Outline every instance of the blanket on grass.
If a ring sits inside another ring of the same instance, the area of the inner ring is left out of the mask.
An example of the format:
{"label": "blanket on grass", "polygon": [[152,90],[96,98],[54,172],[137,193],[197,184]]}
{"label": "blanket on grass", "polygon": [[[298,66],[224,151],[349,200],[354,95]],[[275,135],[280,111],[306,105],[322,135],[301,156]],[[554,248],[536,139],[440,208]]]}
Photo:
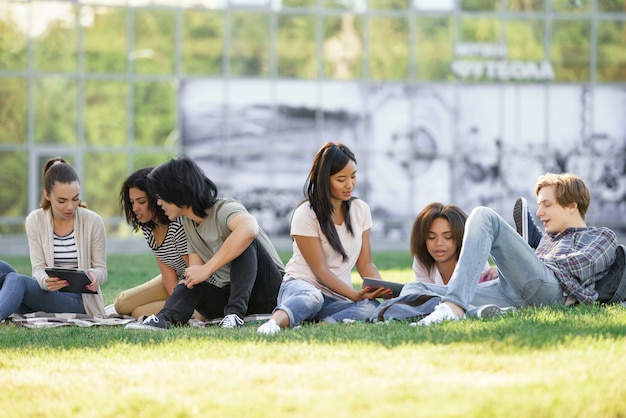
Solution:
{"label": "blanket on grass", "polygon": [[[136,318],[130,316],[115,314],[110,314],[105,317],[97,317],[84,314],[66,313],[55,313],[36,312],[25,314],[16,314],[11,318],[5,320],[17,326],[28,328],[48,328],[64,326],[77,326],[81,327],[102,326],[119,326],[134,322],[141,322],[146,317]],[[202,327],[210,326],[219,324],[223,318],[217,318],[207,321],[200,321],[192,318],[187,324],[189,326]],[[260,321],[269,319],[270,314],[256,314],[244,317],[244,322]]]}

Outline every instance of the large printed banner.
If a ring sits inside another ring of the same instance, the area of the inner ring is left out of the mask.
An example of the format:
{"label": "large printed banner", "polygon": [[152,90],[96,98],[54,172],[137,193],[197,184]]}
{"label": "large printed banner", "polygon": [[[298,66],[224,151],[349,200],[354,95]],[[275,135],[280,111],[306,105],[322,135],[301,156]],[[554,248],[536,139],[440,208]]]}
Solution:
{"label": "large printed banner", "polygon": [[291,211],[303,198],[302,190],[315,152],[325,141],[340,141],[351,147],[357,156],[359,183],[355,194],[368,202],[374,215],[373,235],[389,238],[407,238],[414,216],[431,201],[457,204],[468,212],[477,205],[489,205],[512,223],[512,206],[517,196],[525,196],[535,209],[534,183],[537,177],[548,171],[560,172],[571,171],[583,177],[592,188],[592,204],[587,220],[590,225],[605,225],[626,231],[626,124],[622,123],[626,110],[626,89],[613,86],[590,87],[578,85],[518,84],[442,85],[371,84],[343,82],[189,79],[181,85],[179,102],[184,153],[194,158],[221,189],[221,194],[233,196],[243,201],[260,220],[263,228],[273,235],[288,235]]}

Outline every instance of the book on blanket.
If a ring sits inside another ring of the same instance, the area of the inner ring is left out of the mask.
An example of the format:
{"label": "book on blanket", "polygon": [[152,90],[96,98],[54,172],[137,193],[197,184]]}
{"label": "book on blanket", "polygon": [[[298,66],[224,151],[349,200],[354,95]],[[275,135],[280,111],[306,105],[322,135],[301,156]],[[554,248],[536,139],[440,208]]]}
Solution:
{"label": "book on blanket", "polygon": [[45,268],[46,273],[51,277],[56,277],[68,281],[69,285],[58,290],[58,291],[77,293],[98,293],[87,289],[86,286],[92,283],[84,270],[78,269],[53,267],[55,268]]}
{"label": "book on blanket", "polygon": [[387,281],[379,279],[365,277],[363,279],[363,283],[362,287],[370,286],[372,290],[382,287],[391,289],[392,293],[393,293],[393,297],[398,297],[404,285],[404,284],[400,283]]}

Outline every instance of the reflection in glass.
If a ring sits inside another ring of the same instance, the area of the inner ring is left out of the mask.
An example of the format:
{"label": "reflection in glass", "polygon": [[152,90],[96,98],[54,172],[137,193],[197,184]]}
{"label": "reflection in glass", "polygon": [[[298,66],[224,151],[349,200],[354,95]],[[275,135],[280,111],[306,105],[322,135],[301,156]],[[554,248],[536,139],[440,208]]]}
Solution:
{"label": "reflection in glass", "polygon": [[138,153],[133,155],[132,166],[133,170],[137,170],[141,168],[148,167],[154,167],[163,163],[167,161],[169,158],[176,157],[177,153],[173,151],[168,153],[164,152],[144,153]]}
{"label": "reflection in glass", "polygon": [[369,5],[369,9],[396,9],[403,10],[409,7],[409,0],[370,0]]}
{"label": "reflection in glass", "polygon": [[622,21],[600,21],[597,26],[597,38],[598,42],[597,51],[597,74],[596,72],[597,81],[606,82],[623,82],[626,78],[626,48],[624,48],[624,36],[626,29],[626,24]]}
{"label": "reflection in glass", "polygon": [[545,31],[544,20],[520,20],[518,21],[505,21],[505,31],[507,54],[507,58],[513,60],[524,60],[538,61],[546,59],[544,45]]}
{"label": "reflection in glass", "polygon": [[501,23],[500,19],[492,18],[478,18],[472,17],[470,18],[463,18],[461,24],[461,40],[464,42],[480,42],[484,43],[488,42],[493,43],[501,41]]}
{"label": "reflection in glass", "polygon": [[221,12],[209,11],[189,10],[183,12],[182,56],[183,62],[182,61],[183,73],[191,75],[221,75],[222,71],[223,45],[223,15]]}
{"label": "reflection in glass", "polygon": [[557,12],[576,13],[585,13],[591,11],[591,0],[551,0],[551,6],[552,10]]}
{"label": "reflection in glass", "polygon": [[97,211],[99,215],[106,217],[112,217],[119,216],[119,202],[115,197],[120,188],[121,181],[126,177],[127,157],[125,153],[111,153],[99,151],[98,153],[90,152],[84,154],[84,172],[81,181],[81,191],[82,199],[87,203],[89,208]]}
{"label": "reflection in glass", "polygon": [[31,22],[31,34],[33,38],[33,46],[34,68],[39,71],[60,72],[74,72],[77,68],[77,42],[76,7],[68,2],[31,2],[32,16],[46,16],[35,24]]}
{"label": "reflection in glass", "polygon": [[406,80],[408,76],[408,22],[406,18],[384,17],[372,17],[369,21],[369,54],[370,78],[374,80]]}
{"label": "reflection in glass", "polygon": [[359,79],[362,73],[361,62],[363,52],[362,31],[362,19],[350,14],[345,14],[341,16],[332,16],[326,17],[324,29],[324,74],[326,78],[330,78],[342,80]]}
{"label": "reflection in glass", "polygon": [[175,26],[174,13],[169,11],[155,10],[137,10],[135,13],[135,29],[134,33],[135,41],[132,53],[130,58],[134,63],[135,72],[139,74],[172,74],[174,71],[174,64],[175,56],[174,52],[175,38],[174,32]]}
{"label": "reflection in glass", "polygon": [[126,144],[126,135],[127,115],[126,104],[128,92],[127,83],[119,81],[89,80],[85,82],[84,130],[86,143],[90,145],[105,145],[120,146]]}
{"label": "reflection in glass", "polygon": [[590,33],[590,21],[584,21],[560,20],[553,22],[551,54],[551,60],[553,64],[556,76],[556,80],[560,81],[583,82],[589,80],[589,71],[590,49],[589,39]]}
{"label": "reflection in glass", "polygon": [[278,17],[277,44],[277,53],[278,59],[277,68],[278,76],[282,77],[308,79],[316,78],[317,74],[316,43],[316,17],[313,15],[282,15]]}
{"label": "reflection in glass", "polygon": [[312,7],[316,6],[317,2],[317,0],[283,0],[282,3],[283,8],[300,7]]}
{"label": "reflection in glass", "polygon": [[233,12],[231,15],[231,30],[230,75],[235,77],[248,76],[256,76],[265,77],[269,75],[269,18],[267,13],[254,12]]}
{"label": "reflection in glass", "polygon": [[598,11],[609,12],[622,12],[626,11],[626,3],[622,0],[597,0],[597,7]]}
{"label": "reflection in glass", "polygon": [[27,78],[17,78],[1,77],[0,82],[0,144],[25,144],[27,141]]}
{"label": "reflection in glass", "polygon": [[117,8],[98,7],[91,9],[93,13],[93,20],[91,24],[83,27],[84,38],[85,68],[86,72],[105,73],[122,73],[126,72],[127,64],[127,49],[126,26],[127,13],[125,9]]}
{"label": "reflection in glass", "polygon": [[34,135],[36,143],[73,145],[77,144],[77,125],[78,121],[77,112],[77,82],[73,80],[60,78],[46,78],[34,80]]}
{"label": "reflection in glass", "polygon": [[454,37],[454,27],[452,19],[448,17],[422,17],[416,19],[416,37],[415,41],[416,59],[416,80],[447,80],[450,76],[449,66],[454,57],[453,44],[451,41]]}
{"label": "reflection in glass", "polygon": [[25,28],[20,28],[17,22],[11,18],[10,9],[13,4],[8,4],[4,6],[0,5],[0,70],[26,70],[26,58],[27,36],[25,32]]}
{"label": "reflection in glass", "polygon": [[545,0],[508,0],[507,2],[508,6],[508,10],[518,12],[538,12],[545,11]]}
{"label": "reflection in glass", "polygon": [[499,10],[500,0],[461,0],[461,9],[467,11],[494,11]]}
{"label": "reflection in glass", "polygon": [[134,90],[134,121],[135,145],[154,146],[163,146],[167,145],[171,146],[176,139],[175,135],[176,121],[176,99],[175,86],[169,83],[155,82],[136,82]]}
{"label": "reflection in glass", "polygon": [[[28,151],[0,151],[0,183],[3,187],[0,187],[0,217],[19,217],[26,216],[27,212],[28,186],[28,170],[24,169],[28,166]],[[0,224],[0,234],[6,234],[17,233],[8,226],[4,222]],[[20,233],[23,233],[23,221],[19,225],[21,230]]]}

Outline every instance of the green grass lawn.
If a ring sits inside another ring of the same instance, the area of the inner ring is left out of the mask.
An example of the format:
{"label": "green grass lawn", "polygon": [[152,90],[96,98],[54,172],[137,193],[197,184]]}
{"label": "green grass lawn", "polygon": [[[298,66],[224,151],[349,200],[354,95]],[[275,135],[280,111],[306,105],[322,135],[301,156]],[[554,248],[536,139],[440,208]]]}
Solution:
{"label": "green grass lawn", "polygon": [[[256,335],[257,324],[248,324],[240,329],[178,327],[166,332],[127,331],[120,327],[33,329],[19,328],[9,324],[0,325],[0,417],[409,417],[626,417],[626,310],[622,307],[579,306],[520,310],[507,317],[484,320],[473,319],[418,329],[400,322],[390,324],[308,325],[270,337]],[[117,292],[154,277],[157,267],[151,254],[109,256],[109,281],[102,287],[106,303],[111,303]],[[385,279],[407,282],[413,278],[407,253],[380,253],[373,256]],[[21,271],[30,272],[28,258],[5,257]]]}

